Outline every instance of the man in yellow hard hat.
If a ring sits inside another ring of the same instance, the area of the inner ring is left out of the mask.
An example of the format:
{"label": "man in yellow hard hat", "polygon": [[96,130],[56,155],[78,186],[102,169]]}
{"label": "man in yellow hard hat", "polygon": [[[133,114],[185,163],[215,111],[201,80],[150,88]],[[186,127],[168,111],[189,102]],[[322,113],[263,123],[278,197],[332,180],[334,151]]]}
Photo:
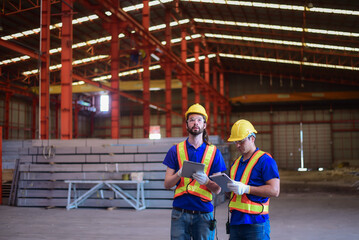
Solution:
{"label": "man in yellow hard hat", "polygon": [[265,240],[270,239],[270,228],[268,211],[269,209],[269,197],[279,197],[280,185],[279,174],[277,164],[271,155],[260,150],[256,147],[255,142],[257,132],[251,123],[247,120],[241,119],[236,122],[232,127],[229,142],[234,142],[241,155],[232,165],[230,171],[230,176],[233,182],[226,185],[231,191],[231,195],[229,207],[231,214],[229,230],[231,240],[241,240],[245,239],[256,240]]}
{"label": "man in yellow hard hat", "polygon": [[[192,238],[194,240],[213,240],[215,235],[215,220],[213,214],[212,193],[218,194],[222,189],[216,183],[210,180],[208,176],[222,173],[226,168],[221,152],[213,145],[208,142],[208,136],[206,130],[206,124],[208,116],[204,107],[197,103],[191,106],[185,114],[186,123],[188,134],[188,138],[184,141],[170,148],[163,162],[167,167],[164,184],[165,188],[169,189],[176,186],[171,219],[171,240],[188,240]],[[182,177],[182,167],[184,161],[200,162],[206,165],[203,172],[193,173],[192,178]]]}

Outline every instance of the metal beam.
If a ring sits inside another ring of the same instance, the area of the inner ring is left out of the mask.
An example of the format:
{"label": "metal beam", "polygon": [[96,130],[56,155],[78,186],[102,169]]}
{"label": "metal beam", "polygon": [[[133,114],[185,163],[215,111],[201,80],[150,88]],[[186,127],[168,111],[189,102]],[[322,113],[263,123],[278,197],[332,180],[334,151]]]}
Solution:
{"label": "metal beam", "polygon": [[[183,68],[181,71],[182,89],[181,95],[182,97],[182,116],[185,116],[185,112],[187,111],[188,99],[187,77],[187,75]],[[187,55],[187,43],[186,39],[187,31],[185,27],[184,26],[181,30],[181,60],[185,63],[186,63]],[[186,124],[182,124],[182,135],[185,136],[186,136],[187,132]]]}
{"label": "metal beam", "polygon": [[[119,47],[120,42],[118,37],[119,33],[119,21],[115,16],[111,16],[111,22],[110,26],[111,36],[111,43],[110,47],[111,55],[111,89],[119,89],[119,53],[120,45]],[[119,127],[120,100],[119,91],[115,91],[111,93],[111,139],[119,139]],[[118,7],[118,0],[113,0],[113,4]]]}
{"label": "metal beam", "polygon": [[2,196],[3,198],[2,189],[2,126],[0,126],[0,184],[1,182],[0,187],[0,205],[2,205]]}
{"label": "metal beam", "polygon": [[284,79],[301,80],[299,81],[305,80],[303,81],[320,82],[327,83],[344,85],[355,86],[359,86],[359,81],[356,79],[351,80],[339,79],[326,79],[318,77],[310,77],[306,76],[304,79],[299,76],[290,75],[281,73],[282,74],[264,72],[260,70],[258,70],[258,72],[246,70],[242,70],[224,69],[222,67],[222,71],[226,73],[233,73],[249,75],[253,75],[257,76],[260,75],[269,77],[270,76],[279,78],[281,77]]}
{"label": "metal beam", "polygon": [[224,103],[229,105],[228,99],[223,95],[222,95],[215,89],[210,85],[205,82],[203,78],[192,69],[173,53],[166,50],[165,46],[163,46],[159,40],[158,40],[151,34],[139,23],[135,20],[128,14],[120,8],[116,8],[112,5],[110,0],[105,0],[101,1],[98,1],[98,3],[108,10],[113,14],[114,14],[120,19],[129,23],[129,26],[139,35],[146,41],[151,45],[159,49],[172,61],[178,64],[180,68],[185,70],[187,74],[191,75],[191,81],[200,83],[203,88],[206,88],[214,94],[219,99],[223,99]]}
{"label": "metal beam", "polygon": [[[4,86],[0,86],[0,91],[8,92],[14,94],[16,94],[29,97],[34,97],[35,95],[33,93],[20,90],[15,89],[11,84],[9,87],[5,86],[4,88]],[[37,89],[37,94],[38,92],[38,87]]]}
{"label": "metal beam", "polygon": [[[106,82],[95,82],[87,79],[86,84],[72,85],[72,93],[83,93],[100,92],[105,90],[111,92],[115,91],[110,85],[110,83]],[[130,91],[142,91],[143,87],[141,81],[119,81],[119,88],[121,92]],[[165,80],[150,80],[150,90],[160,90],[165,89]],[[182,82],[177,79],[171,79],[171,89],[181,89],[184,87]],[[17,91],[13,89],[2,87],[0,85],[0,90],[7,91],[20,94],[26,96],[32,96],[34,94],[23,91]],[[50,85],[50,94],[61,94],[61,85]],[[86,78],[77,75],[73,75],[73,78],[82,81]],[[32,87],[31,90],[33,93],[38,94],[38,87]]]}
{"label": "metal beam", "polygon": [[[149,105],[150,99],[150,88],[149,90],[150,82],[150,69],[149,71],[150,63],[150,50],[149,48],[151,47],[148,41],[147,41],[145,37],[142,41],[146,55],[142,62],[143,66],[143,71],[142,75],[143,83],[143,101],[144,99],[143,106],[143,129],[144,133],[143,137],[146,138],[150,137],[149,136],[150,126],[150,109]],[[142,27],[145,32],[149,32],[150,20],[150,15],[149,0],[143,0],[142,19],[142,24],[141,29]]]}
{"label": "metal beam", "polygon": [[[172,135],[172,117],[171,113],[172,105],[172,90],[171,86],[172,74],[172,66],[171,61],[169,61],[166,57],[165,60],[165,105],[167,109],[166,116],[166,137],[171,137]],[[168,51],[171,51],[171,34],[170,21],[170,17],[171,17],[169,9],[167,9],[166,12],[165,21],[166,27],[165,31],[166,47]]]}
{"label": "metal beam", "polygon": [[[111,92],[117,91],[119,90],[112,89],[112,88],[98,82],[95,82],[91,80],[85,78],[74,74],[73,77],[75,79],[80,80],[78,81],[83,81],[87,83],[102,89],[107,90]],[[144,100],[131,95],[122,91],[119,91],[119,94],[124,97],[127,98],[132,101],[135,102],[139,103],[144,104]],[[160,111],[166,112],[166,108],[164,108],[156,104],[150,103],[149,106],[151,108]],[[172,111],[170,112],[175,115],[181,116],[182,115],[176,112]]]}
{"label": "metal beam", "polygon": [[313,101],[336,100],[344,100],[359,99],[359,91],[352,91],[350,92],[312,92],[292,93],[270,94],[260,94],[244,95],[236,97],[230,99],[231,102],[236,103],[240,102],[245,104],[252,103],[259,103],[278,102],[301,101]]}
{"label": "metal beam", "polygon": [[[61,134],[60,139],[65,140],[72,139],[73,135],[73,130],[72,89],[72,53],[73,31],[72,21],[73,17],[73,13],[72,8],[73,4],[72,0],[66,1],[68,3],[62,2],[62,20],[61,43],[61,65],[62,63],[61,72]],[[74,124],[77,125],[77,120],[76,118]],[[77,130],[76,128],[75,134]]]}
{"label": "metal beam", "polygon": [[50,134],[49,125],[50,115],[49,117],[50,109],[49,82],[50,82],[50,72],[49,68],[50,62],[49,52],[50,48],[50,25],[51,9],[51,5],[50,0],[43,0],[41,10],[41,21],[40,44],[41,54],[46,58],[41,60],[40,77],[40,95],[39,93],[40,101],[40,115],[39,119],[40,123],[39,130],[39,135],[41,139],[49,139]]}
{"label": "metal beam", "polygon": [[45,61],[46,60],[45,56],[39,56],[39,54],[31,50],[25,48],[14,43],[12,43],[8,40],[9,41],[2,40],[0,37],[0,45],[4,47],[12,50],[16,52],[24,54],[32,58],[37,59],[41,58],[41,61]]}
{"label": "metal beam", "polygon": [[5,94],[4,113],[4,139],[9,139],[10,117],[10,99],[12,94],[8,92]]}

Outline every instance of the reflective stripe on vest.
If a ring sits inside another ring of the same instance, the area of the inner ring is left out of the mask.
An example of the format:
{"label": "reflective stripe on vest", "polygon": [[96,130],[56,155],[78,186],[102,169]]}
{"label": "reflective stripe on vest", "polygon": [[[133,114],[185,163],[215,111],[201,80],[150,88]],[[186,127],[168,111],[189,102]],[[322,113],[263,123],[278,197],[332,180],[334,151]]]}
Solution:
{"label": "reflective stripe on vest", "polygon": [[[199,197],[203,200],[208,201],[212,201],[212,193],[205,185],[201,185],[194,179],[190,185],[191,179],[189,178],[181,177],[180,183],[176,188],[174,198],[182,195],[187,193],[192,194]],[[204,171],[208,177],[213,161],[214,157],[216,153],[216,147],[213,145],[207,145],[201,162],[205,164]],[[177,155],[180,169],[185,161],[189,160],[188,155],[186,144],[186,141],[177,144]]]}
{"label": "reflective stripe on vest", "polygon": [[[268,214],[269,210],[269,200],[264,203],[260,203],[254,202],[248,199],[247,194],[237,195],[232,192],[231,195],[231,201],[229,205],[231,211],[233,210],[237,210],[241,212],[252,214]],[[247,185],[249,181],[251,173],[254,167],[258,161],[260,157],[267,153],[259,150],[255,152],[249,161],[243,173],[240,181]],[[231,179],[235,179],[241,157],[241,155],[235,162],[231,168],[230,175]]]}

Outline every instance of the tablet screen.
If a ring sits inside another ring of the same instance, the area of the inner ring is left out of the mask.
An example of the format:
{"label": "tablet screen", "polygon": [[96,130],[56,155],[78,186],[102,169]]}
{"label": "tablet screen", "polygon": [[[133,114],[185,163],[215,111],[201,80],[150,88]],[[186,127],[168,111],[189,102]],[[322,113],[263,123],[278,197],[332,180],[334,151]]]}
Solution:
{"label": "tablet screen", "polygon": [[218,175],[212,175],[211,174],[210,179],[215,182],[222,188],[222,193],[223,191],[226,192],[230,192],[230,191],[227,187],[227,183],[232,182],[232,180],[224,173],[222,173]]}
{"label": "tablet screen", "polygon": [[182,173],[182,177],[192,178],[192,174],[198,172],[204,172],[204,170],[205,164],[201,163],[194,162],[190,161],[184,161],[183,164]]}

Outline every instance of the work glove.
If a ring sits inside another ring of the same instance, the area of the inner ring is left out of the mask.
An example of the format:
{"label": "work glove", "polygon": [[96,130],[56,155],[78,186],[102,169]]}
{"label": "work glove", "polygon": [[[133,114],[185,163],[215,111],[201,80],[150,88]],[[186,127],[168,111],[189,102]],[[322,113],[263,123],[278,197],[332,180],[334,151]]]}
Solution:
{"label": "work glove", "polygon": [[198,172],[196,173],[195,173],[191,176],[201,185],[207,185],[209,181],[209,179],[207,175],[203,172]]}
{"label": "work glove", "polygon": [[230,191],[238,195],[243,195],[244,193],[248,194],[250,190],[250,186],[242,183],[243,182],[235,181],[230,182],[232,183],[227,183],[227,186]]}
{"label": "work glove", "polygon": [[177,171],[177,175],[180,177],[182,177],[182,168],[181,168]]}

